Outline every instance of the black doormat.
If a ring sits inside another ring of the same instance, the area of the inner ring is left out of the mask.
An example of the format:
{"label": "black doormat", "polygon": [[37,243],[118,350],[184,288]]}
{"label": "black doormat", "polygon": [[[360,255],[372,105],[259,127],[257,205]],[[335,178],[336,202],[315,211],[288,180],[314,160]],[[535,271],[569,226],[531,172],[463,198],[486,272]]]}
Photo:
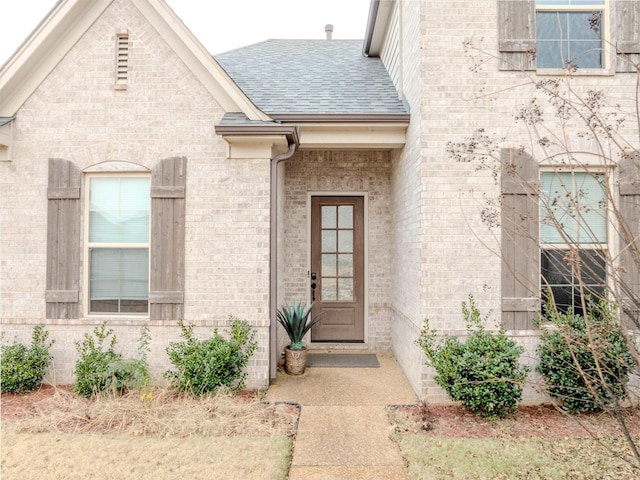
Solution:
{"label": "black doormat", "polygon": [[313,353],[309,353],[307,359],[307,367],[350,368],[379,368],[379,363],[375,354],[339,354]]}

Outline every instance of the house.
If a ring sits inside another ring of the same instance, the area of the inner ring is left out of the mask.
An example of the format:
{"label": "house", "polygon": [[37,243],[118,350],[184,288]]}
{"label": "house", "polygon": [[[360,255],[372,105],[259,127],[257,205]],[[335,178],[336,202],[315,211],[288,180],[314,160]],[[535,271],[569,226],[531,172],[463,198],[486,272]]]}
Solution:
{"label": "house", "polygon": [[[286,340],[274,321],[276,307],[293,300],[314,301],[324,318],[309,337],[309,348],[392,350],[417,394],[432,401],[446,401],[415,342],[426,316],[437,329],[450,335],[465,334],[460,305],[470,294],[527,349],[526,361],[532,363],[538,333],[531,320],[540,308],[540,267],[551,272],[560,244],[541,252],[538,202],[529,185],[554,183],[543,175],[554,162],[567,162],[566,150],[545,156],[532,144],[526,122],[514,122],[514,114],[537,89],[531,79],[564,78],[569,71],[582,91],[607,88],[627,117],[634,116],[638,60],[640,56],[640,2],[616,0],[564,1],[450,1],[372,0],[365,40],[270,40],[212,57],[162,0],[61,0],[0,71],[0,315],[5,335],[27,339],[34,324],[44,323],[55,339],[52,381],[72,382],[76,341],[104,321],[117,332],[119,349],[134,356],[141,326],[149,326],[152,342],[149,366],[158,373],[169,367],[165,347],[179,338],[178,319],[195,324],[200,334],[228,326],[229,314],[248,321],[256,328],[259,346],[248,367],[250,387],[267,388]],[[594,169],[606,176],[618,196],[603,200],[620,207],[632,231],[626,239],[638,237],[638,168],[631,155],[612,153],[605,163],[597,142],[569,129],[565,140],[581,157],[579,169]],[[607,228],[594,244],[615,252],[632,293],[640,291],[636,264],[625,257],[633,248],[620,248],[622,236]],[[455,144],[475,140],[495,147],[504,162],[500,171],[455,156]],[[583,23],[594,17],[596,26],[566,40],[551,31],[558,21]],[[637,123],[624,126],[629,149],[638,149]],[[561,292],[575,287],[571,273],[550,286]],[[560,52],[565,47],[574,64],[570,70]],[[529,387],[524,400],[536,401],[539,395]],[[593,288],[606,287],[609,280],[600,277]]]}

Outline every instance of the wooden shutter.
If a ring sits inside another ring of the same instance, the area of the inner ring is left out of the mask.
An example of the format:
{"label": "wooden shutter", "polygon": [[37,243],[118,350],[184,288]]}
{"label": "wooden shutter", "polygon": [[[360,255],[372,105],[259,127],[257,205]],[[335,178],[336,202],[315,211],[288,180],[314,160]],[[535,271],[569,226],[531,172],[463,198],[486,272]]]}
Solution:
{"label": "wooden shutter", "polygon": [[186,176],[186,157],[176,157],[160,161],[152,171],[151,192],[150,278],[150,288],[149,299],[151,320],[177,320],[183,318],[184,311],[185,198]]}
{"label": "wooden shutter", "polygon": [[617,36],[616,45],[616,49],[618,56],[616,59],[616,71],[636,73],[637,69],[636,65],[640,64],[640,1],[636,0],[619,0],[613,2],[614,28],[613,32]]}
{"label": "wooden shutter", "polygon": [[625,320],[628,326],[640,329],[640,153],[621,158],[619,165],[619,174],[620,204],[619,210],[621,218],[620,231],[620,252],[620,288],[622,295],[622,306]]}
{"label": "wooden shutter", "polygon": [[539,212],[538,201],[539,179],[538,165],[534,158],[516,149],[501,149],[501,182],[502,204],[501,212],[502,290],[502,324],[509,330],[535,329],[534,321],[540,308],[540,281]]}
{"label": "wooden shutter", "polygon": [[535,52],[536,48],[535,33],[535,0],[498,0],[498,18],[499,48],[501,60],[500,65],[500,70],[535,70],[536,66]]}
{"label": "wooden shutter", "polygon": [[48,205],[47,232],[47,260],[45,300],[46,304],[46,318],[55,319],[71,319],[79,317],[79,289],[81,246],[80,204],[81,172],[73,163],[62,159],[50,159],[48,165],[48,187],[47,191]]}

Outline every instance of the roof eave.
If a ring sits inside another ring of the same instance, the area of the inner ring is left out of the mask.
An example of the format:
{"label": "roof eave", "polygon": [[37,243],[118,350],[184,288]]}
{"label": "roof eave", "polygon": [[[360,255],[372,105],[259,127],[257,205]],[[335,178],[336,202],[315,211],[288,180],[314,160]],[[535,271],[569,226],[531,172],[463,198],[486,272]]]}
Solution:
{"label": "roof eave", "polygon": [[408,115],[386,116],[388,121],[384,121],[378,116],[376,122],[370,120],[370,116],[364,121],[347,120],[339,121],[318,121],[318,116],[308,115],[307,121],[287,124],[251,124],[215,125],[215,132],[223,137],[230,146],[230,154],[237,156],[246,155],[238,153],[238,146],[245,142],[249,147],[249,151],[255,151],[254,144],[262,139],[286,138],[286,144],[295,143],[301,149],[338,149],[385,150],[402,148],[406,142],[406,132],[409,125]]}
{"label": "roof eave", "polygon": [[299,144],[298,128],[294,125],[267,124],[267,125],[262,124],[260,125],[218,125],[214,126],[216,134],[226,137],[233,136],[253,136],[276,135],[281,135],[286,137],[291,142]]}

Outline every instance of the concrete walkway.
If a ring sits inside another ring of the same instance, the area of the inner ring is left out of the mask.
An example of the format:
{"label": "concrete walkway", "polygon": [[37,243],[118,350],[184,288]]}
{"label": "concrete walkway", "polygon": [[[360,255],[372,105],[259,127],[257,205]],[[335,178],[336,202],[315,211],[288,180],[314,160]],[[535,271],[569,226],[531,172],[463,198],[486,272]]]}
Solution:
{"label": "concrete walkway", "polygon": [[285,401],[296,402],[301,405],[301,414],[295,444],[289,480],[328,479],[378,479],[393,480],[406,478],[406,468],[398,447],[390,438],[391,429],[385,410],[385,405],[415,403],[417,399],[400,368],[390,352],[369,352],[356,351],[352,353],[376,353],[381,368],[330,368],[308,367],[303,376],[290,376],[280,372],[266,394],[266,401]]}

